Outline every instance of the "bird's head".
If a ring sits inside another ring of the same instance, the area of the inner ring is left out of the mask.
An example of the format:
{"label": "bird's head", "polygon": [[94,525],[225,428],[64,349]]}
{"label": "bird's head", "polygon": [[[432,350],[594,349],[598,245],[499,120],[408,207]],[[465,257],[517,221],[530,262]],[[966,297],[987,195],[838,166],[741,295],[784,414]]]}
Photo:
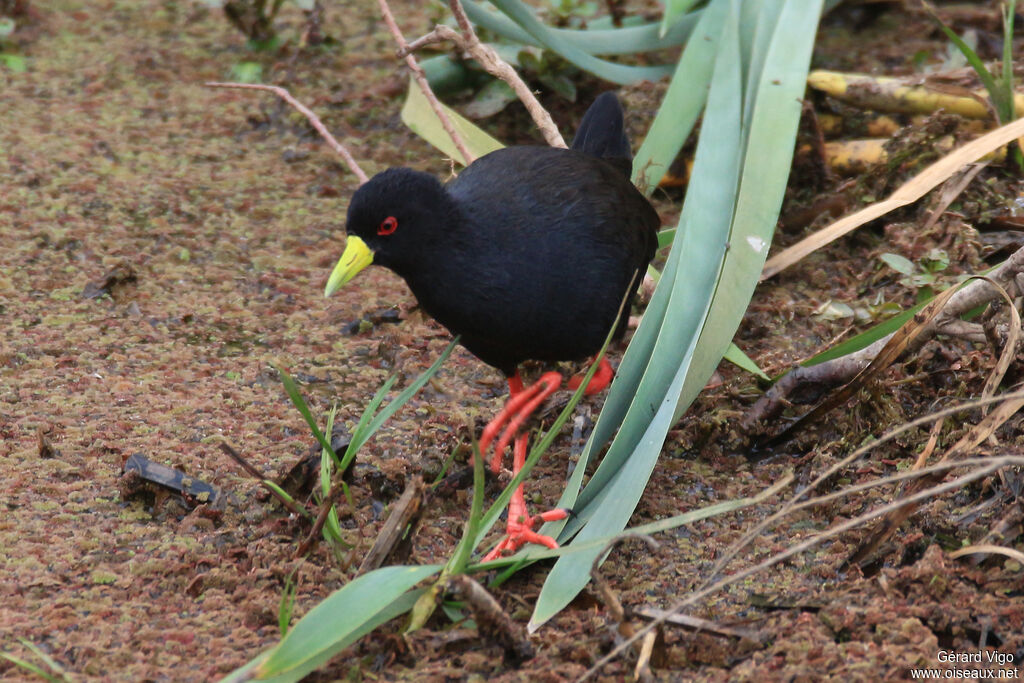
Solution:
{"label": "bird's head", "polygon": [[331,274],[325,289],[325,296],[329,296],[370,264],[384,266],[403,276],[415,269],[424,257],[424,250],[441,238],[452,211],[452,203],[440,182],[431,175],[405,168],[392,168],[376,175],[355,191],[349,206],[346,225],[347,237],[345,250]]}

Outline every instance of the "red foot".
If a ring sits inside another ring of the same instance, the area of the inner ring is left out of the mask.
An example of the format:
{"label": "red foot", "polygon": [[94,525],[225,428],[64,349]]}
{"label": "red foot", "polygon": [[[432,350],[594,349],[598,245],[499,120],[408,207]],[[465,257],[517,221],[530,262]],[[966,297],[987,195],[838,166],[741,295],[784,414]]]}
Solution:
{"label": "red foot", "polygon": [[[542,545],[553,549],[558,547],[557,542],[551,537],[539,534],[533,530],[536,525],[543,522],[560,520],[566,518],[570,512],[563,509],[556,509],[531,517],[527,515],[523,484],[520,484],[513,493],[508,507],[507,536],[482,559],[486,562],[511,554],[527,543]],[[518,473],[525,463],[528,439],[528,434],[521,434],[516,436],[514,445],[513,472]]]}
{"label": "red foot", "polygon": [[[602,357],[599,363],[599,366],[584,391],[585,395],[593,395],[605,389],[610,383],[614,377],[614,373],[606,357]],[[569,388],[575,391],[583,381],[583,375],[571,377],[568,383]]]}

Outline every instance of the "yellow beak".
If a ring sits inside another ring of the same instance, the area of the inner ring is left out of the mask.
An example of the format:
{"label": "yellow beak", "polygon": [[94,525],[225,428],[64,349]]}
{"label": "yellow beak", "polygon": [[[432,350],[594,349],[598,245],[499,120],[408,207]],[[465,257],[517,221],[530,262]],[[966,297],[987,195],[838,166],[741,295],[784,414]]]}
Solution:
{"label": "yellow beak", "polygon": [[332,272],[325,288],[325,297],[329,296],[349,281],[362,270],[373,262],[373,253],[363,240],[357,236],[351,235],[347,238],[345,250]]}

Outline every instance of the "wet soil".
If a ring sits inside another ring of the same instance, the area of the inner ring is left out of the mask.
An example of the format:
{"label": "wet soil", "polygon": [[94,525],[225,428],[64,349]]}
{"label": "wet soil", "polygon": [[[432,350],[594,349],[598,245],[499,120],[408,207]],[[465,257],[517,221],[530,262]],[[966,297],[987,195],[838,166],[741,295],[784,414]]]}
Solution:
{"label": "wet soil", "polygon": [[[341,525],[357,548],[341,564],[321,543],[305,558],[294,557],[309,525],[293,518],[220,451],[225,441],[268,477],[278,477],[318,448],[272,366],[292,373],[317,416],[338,405],[338,423],[350,431],[376,388],[396,373],[398,390],[430,365],[450,341],[447,332],[419,311],[401,279],[375,268],[329,301],[321,297],[326,276],[342,249],[345,207],[356,182],[300,115],[265,94],[204,88],[206,81],[231,80],[238,64],[251,61],[318,113],[370,173],[401,163],[445,176],[449,165],[398,120],[405,78],[371,3],[339,2],[328,7],[321,31],[335,42],[300,47],[303,15],[288,3],[276,22],[284,45],[256,53],[218,11],[196,1],[33,3],[3,49],[24,56],[27,70],[0,69],[0,649],[31,660],[19,637],[39,646],[76,680],[214,680],[278,641],[278,606],[288,577],[297,577],[296,618],[350,579],[410,476],[436,477],[453,451],[455,468],[465,468],[471,438],[503,402],[504,378],[461,349],[358,455]],[[766,637],[759,643],[667,627],[654,672],[665,680],[872,680],[908,678],[913,667],[938,667],[938,652],[995,648],[1024,662],[1024,567],[1003,557],[977,564],[948,558],[946,552],[975,541],[1020,505],[1020,476],[1008,473],[930,503],[887,544],[879,562],[863,570],[842,565],[867,532],[855,530],[715,595],[692,613],[722,624],[757,629]],[[862,442],[939,406],[978,395],[994,359],[991,348],[943,338],[889,371],[845,409],[768,459],[754,461],[737,420],[764,389],[755,378],[726,363],[670,435],[633,524],[760,492],[790,471],[802,485]],[[940,284],[998,261],[976,229],[994,214],[1006,214],[1022,188],[1010,169],[995,164],[929,233],[919,231],[929,198],[817,252],[759,288],[735,341],[771,376],[885,316],[883,303],[910,306],[918,293],[878,259],[890,251],[914,260],[939,246],[950,255]],[[439,615],[411,638],[390,623],[337,657],[316,680],[567,680],[580,675],[615,643],[617,625],[603,602],[588,591],[530,639],[537,655],[517,665],[506,663],[498,646]],[[602,571],[626,608],[667,607],[701,581],[728,545],[775,509],[773,502],[661,534],[659,551],[627,543],[611,554]],[[857,3],[824,22],[814,57],[817,67],[901,75],[946,58],[946,44],[919,10],[896,3]],[[897,495],[889,486],[794,514],[762,535],[727,570],[734,572]],[[405,563],[443,562],[451,554],[469,510],[469,488],[430,499]],[[223,491],[224,506],[124,486],[123,465],[134,453],[182,471]],[[776,243],[788,245],[825,222],[784,223],[786,219],[850,183],[798,158]],[[908,468],[928,438],[921,430],[909,432],[830,485],[834,489]],[[956,31],[974,30],[984,58],[993,58],[1000,34],[996,2],[950,9]],[[493,591],[513,621],[525,623],[546,571],[538,564]],[[856,177],[852,204],[883,196],[932,158],[922,152],[903,164]],[[533,490],[540,506],[558,499],[572,441],[566,434],[535,471]],[[442,14],[438,3],[395,3],[408,36],[422,34]],[[544,95],[563,131],[571,131],[599,83],[582,79],[578,105]],[[636,131],[652,116],[657,86],[646,84],[623,93]],[[514,109],[482,124],[507,142],[531,138],[525,116]],[[988,452],[1013,452],[1022,442],[1013,420]],[[666,223],[675,223],[680,193],[669,189],[657,196]],[[628,656],[601,669],[600,680],[623,680],[633,673]],[[27,671],[0,659],[3,680],[32,679]],[[860,318],[821,314],[830,300],[848,305]],[[1010,526],[1004,544],[1021,549],[1020,525]],[[942,441],[952,444],[965,426],[947,425]]]}

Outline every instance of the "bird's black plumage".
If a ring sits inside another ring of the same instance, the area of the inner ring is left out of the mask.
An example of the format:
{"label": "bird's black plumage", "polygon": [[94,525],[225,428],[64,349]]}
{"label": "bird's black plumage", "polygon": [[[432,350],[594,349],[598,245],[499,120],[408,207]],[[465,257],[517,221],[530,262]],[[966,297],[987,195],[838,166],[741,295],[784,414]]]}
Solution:
{"label": "bird's black plumage", "polygon": [[505,148],[479,158],[444,186],[431,175],[400,167],[384,171],[359,188],[351,200],[346,231],[362,240],[372,253],[372,262],[389,268],[404,278],[423,308],[452,332],[461,335],[462,344],[479,358],[511,376],[520,362],[529,359],[552,361],[580,359],[599,351],[628,289],[630,302],[655,251],[659,215],[629,180],[630,149],[617,97],[609,93],[598,98],[587,112],[571,149],[525,146]]}

